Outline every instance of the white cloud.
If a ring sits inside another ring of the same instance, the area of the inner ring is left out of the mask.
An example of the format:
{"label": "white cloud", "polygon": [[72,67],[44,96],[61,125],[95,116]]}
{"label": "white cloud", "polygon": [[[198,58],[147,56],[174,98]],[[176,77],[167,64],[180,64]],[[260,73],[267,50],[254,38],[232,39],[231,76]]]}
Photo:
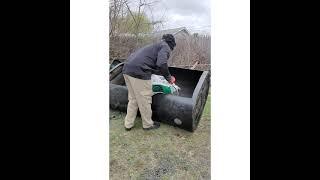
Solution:
{"label": "white cloud", "polygon": [[210,18],[210,0],[162,0],[153,5],[152,10],[152,15],[149,10],[147,13],[154,20],[165,20],[164,24],[163,29],[175,28],[185,26],[189,31],[193,32],[206,33],[210,33],[210,27],[211,29],[210,22],[211,22]]}

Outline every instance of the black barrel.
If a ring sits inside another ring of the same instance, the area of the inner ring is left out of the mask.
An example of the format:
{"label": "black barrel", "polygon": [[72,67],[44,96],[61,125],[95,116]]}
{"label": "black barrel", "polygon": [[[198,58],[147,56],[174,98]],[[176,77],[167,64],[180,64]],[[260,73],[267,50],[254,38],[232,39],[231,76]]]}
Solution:
{"label": "black barrel", "polygon": [[[152,118],[153,120],[165,123],[171,125],[193,132],[197,127],[203,111],[207,98],[209,89],[210,81],[210,73],[207,71],[202,71],[185,69],[170,67],[169,69],[171,74],[175,76],[177,80],[176,84],[182,89],[178,96],[169,94],[157,94],[152,97],[152,112],[153,110]],[[110,84],[109,88],[110,92],[110,108],[121,111],[126,112],[128,101],[128,91],[123,79],[123,76],[121,70],[118,70],[123,67],[118,65],[118,67],[109,71],[114,76],[110,80]],[[116,75],[113,73],[117,71],[119,73]]]}

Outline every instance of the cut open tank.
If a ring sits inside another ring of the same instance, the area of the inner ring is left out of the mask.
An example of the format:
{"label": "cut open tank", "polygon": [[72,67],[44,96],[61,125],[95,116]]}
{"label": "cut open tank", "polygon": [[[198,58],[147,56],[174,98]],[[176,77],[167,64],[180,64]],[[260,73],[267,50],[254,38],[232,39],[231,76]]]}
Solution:
{"label": "cut open tank", "polygon": [[[176,80],[175,84],[181,88],[181,89],[178,96],[191,98],[199,80],[202,74],[202,71],[192,70],[177,68],[173,67],[169,67],[169,70],[172,76],[173,75],[176,79]],[[125,83],[124,77],[123,76],[122,71],[120,72],[118,72],[116,76],[112,79],[111,79],[110,83],[113,84],[124,86],[126,86]]]}
{"label": "cut open tank", "polygon": [[[178,68],[174,67],[169,67],[170,74],[176,77],[176,83],[181,89],[178,95],[168,94],[157,94],[152,97],[152,109],[153,113],[152,118],[153,120],[166,123],[190,131],[195,131],[201,117],[208,94],[210,78],[210,73],[207,71],[202,71]],[[110,70],[110,108],[126,112],[128,101],[128,92],[122,72],[123,63],[119,63]]]}

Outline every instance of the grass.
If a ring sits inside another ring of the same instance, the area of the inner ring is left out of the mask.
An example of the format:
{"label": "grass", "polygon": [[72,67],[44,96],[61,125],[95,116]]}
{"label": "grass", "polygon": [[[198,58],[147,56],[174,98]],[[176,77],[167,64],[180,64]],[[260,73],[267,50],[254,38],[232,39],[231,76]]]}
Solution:
{"label": "grass", "polygon": [[135,121],[135,127],[130,131],[125,131],[123,126],[124,120],[126,114],[116,111],[110,109],[110,167],[109,175],[111,180],[139,179],[143,180],[148,179],[179,179],[183,180],[196,179],[210,179],[210,113],[211,99],[210,92],[200,121],[198,127],[193,133],[171,126],[161,123],[160,129],[149,131],[143,131],[142,126],[141,118],[137,117]]}

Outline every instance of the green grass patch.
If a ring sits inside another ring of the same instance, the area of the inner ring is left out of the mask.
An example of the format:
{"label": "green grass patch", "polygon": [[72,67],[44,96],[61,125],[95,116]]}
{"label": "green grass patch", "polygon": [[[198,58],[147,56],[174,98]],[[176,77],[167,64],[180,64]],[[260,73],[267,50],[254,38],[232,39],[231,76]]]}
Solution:
{"label": "green grass patch", "polygon": [[210,147],[211,99],[211,94],[209,90],[208,98],[200,121],[198,127],[193,133],[162,123],[160,129],[145,132],[142,128],[142,124],[140,116],[136,118],[134,128],[130,131],[125,131],[124,126],[124,119],[126,114],[118,111],[110,110],[110,127],[109,131],[110,145],[110,179],[183,179],[210,179]]}

